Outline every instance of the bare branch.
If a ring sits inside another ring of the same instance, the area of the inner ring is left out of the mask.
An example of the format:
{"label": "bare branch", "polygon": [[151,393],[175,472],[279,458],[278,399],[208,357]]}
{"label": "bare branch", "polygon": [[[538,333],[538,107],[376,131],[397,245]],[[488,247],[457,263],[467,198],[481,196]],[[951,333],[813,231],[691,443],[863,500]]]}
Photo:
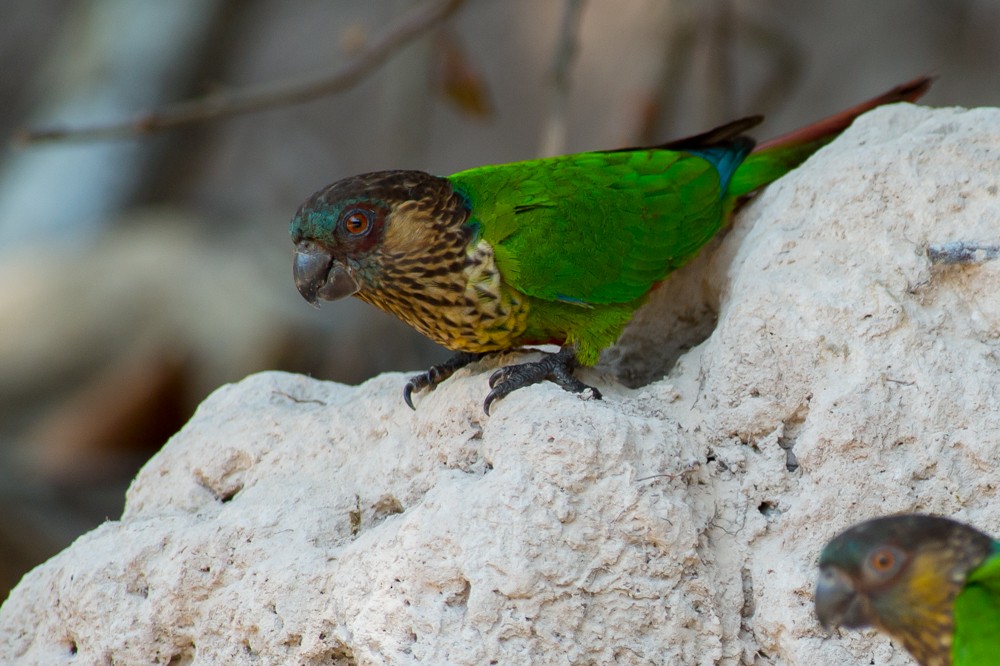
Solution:
{"label": "bare branch", "polygon": [[578,32],[583,9],[583,0],[566,0],[552,71],[552,85],[549,96],[548,109],[539,149],[539,155],[544,156],[558,155],[565,151],[566,137],[568,129],[569,95],[570,89],[569,72],[577,54],[578,40]]}
{"label": "bare branch", "polygon": [[368,74],[383,64],[403,47],[452,16],[466,0],[430,0],[407,14],[381,37],[368,44],[357,57],[332,75],[299,81],[274,83],[252,88],[222,91],[200,98],[171,105],[126,121],[91,127],[26,129],[18,134],[17,139],[24,143],[124,139],[188,125],[304,102],[346,90],[361,82]]}

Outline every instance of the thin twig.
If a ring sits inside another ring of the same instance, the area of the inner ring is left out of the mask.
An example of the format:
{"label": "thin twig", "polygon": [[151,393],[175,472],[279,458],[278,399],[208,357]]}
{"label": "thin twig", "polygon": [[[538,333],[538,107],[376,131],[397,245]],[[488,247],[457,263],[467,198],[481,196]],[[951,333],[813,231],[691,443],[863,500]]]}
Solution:
{"label": "thin twig", "polygon": [[551,156],[565,152],[568,119],[569,95],[569,71],[575,59],[578,42],[578,32],[583,6],[583,0],[566,0],[558,42],[555,53],[552,74],[553,78],[546,123],[543,129],[539,152],[540,156]]}
{"label": "thin twig", "polygon": [[690,73],[693,47],[697,40],[694,23],[687,12],[678,11],[676,6],[671,6],[669,11],[663,13],[662,40],[663,49],[662,58],[663,64],[658,77],[651,90],[649,108],[645,110],[636,138],[624,141],[622,145],[633,145],[646,146],[664,142],[664,137],[670,136],[670,131],[675,130],[680,110],[679,102],[682,96],[678,93],[684,85],[686,75]]}
{"label": "thin twig", "polygon": [[[717,0],[710,12],[708,20],[709,42],[710,46],[708,67],[709,71],[707,116],[713,124],[725,122],[729,118],[736,117],[736,101],[737,83],[732,54],[735,42],[734,37],[734,11],[730,0]],[[710,118],[713,113],[718,114],[718,118]]]}
{"label": "thin twig", "polygon": [[283,391],[277,390],[272,390],[272,394],[282,396],[297,404],[305,404],[309,403],[324,406],[328,406],[328,404],[316,399],[299,398]]}
{"label": "thin twig", "polygon": [[171,105],[126,121],[91,127],[26,129],[18,134],[18,140],[25,143],[60,141],[86,141],[130,138],[190,124],[199,123],[307,101],[342,91],[359,83],[372,71],[380,66],[403,47],[450,17],[464,4],[465,0],[433,0],[408,13],[381,37],[368,44],[357,57],[332,75],[294,82],[281,82],[250,88],[219,92],[200,98]]}

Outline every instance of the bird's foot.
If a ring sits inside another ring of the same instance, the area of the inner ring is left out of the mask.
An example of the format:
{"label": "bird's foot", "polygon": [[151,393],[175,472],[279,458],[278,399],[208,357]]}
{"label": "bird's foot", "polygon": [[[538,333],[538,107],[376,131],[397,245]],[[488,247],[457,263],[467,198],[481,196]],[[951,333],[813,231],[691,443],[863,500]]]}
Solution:
{"label": "bird's foot", "polygon": [[571,347],[566,347],[555,353],[548,353],[539,361],[504,366],[493,373],[489,380],[491,390],[486,397],[483,405],[485,413],[489,416],[491,404],[516,390],[546,380],[553,381],[565,390],[576,393],[581,393],[589,389],[592,393],[594,399],[601,399],[602,395],[597,389],[582,382],[573,375],[573,371],[577,364],[575,353]]}
{"label": "bird's foot", "polygon": [[405,403],[411,408],[415,410],[412,400],[412,392],[426,389],[433,390],[439,384],[460,369],[482,358],[482,353],[457,352],[443,363],[433,366],[423,373],[411,377],[404,386],[403,395]]}

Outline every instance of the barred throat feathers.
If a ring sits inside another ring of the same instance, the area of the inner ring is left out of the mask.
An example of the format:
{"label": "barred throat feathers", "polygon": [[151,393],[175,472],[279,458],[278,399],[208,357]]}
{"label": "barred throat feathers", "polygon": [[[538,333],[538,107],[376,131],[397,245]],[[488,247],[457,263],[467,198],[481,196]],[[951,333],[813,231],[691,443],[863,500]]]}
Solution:
{"label": "barred throat feathers", "polygon": [[388,218],[383,243],[373,259],[377,269],[356,296],[395,316],[447,349],[479,353],[518,347],[517,340],[526,327],[529,307],[525,297],[503,284],[492,247],[484,240],[477,238],[474,227],[468,222],[469,211],[463,198],[452,190],[448,193],[437,191],[419,199],[411,199],[394,206]]}

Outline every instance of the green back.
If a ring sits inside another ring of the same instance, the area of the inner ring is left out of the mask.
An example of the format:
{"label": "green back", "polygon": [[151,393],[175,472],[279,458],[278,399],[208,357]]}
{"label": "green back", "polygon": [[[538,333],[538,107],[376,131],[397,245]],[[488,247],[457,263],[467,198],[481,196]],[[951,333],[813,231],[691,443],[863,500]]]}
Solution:
{"label": "green back", "polygon": [[1000,663],[1000,542],[996,542],[992,555],[977,568],[969,573],[965,587],[956,599],[954,609],[955,633],[952,651],[955,666],[986,666]]}
{"label": "green back", "polygon": [[720,175],[711,162],[699,156],[668,150],[653,149],[605,153],[593,152],[473,169],[450,176],[451,182],[472,204],[472,223],[478,226],[479,235],[493,246],[496,261],[506,283],[517,290],[543,300],[590,305],[631,302],[645,295],[657,281],[692,257],[722,226],[734,200],[720,191]]}

